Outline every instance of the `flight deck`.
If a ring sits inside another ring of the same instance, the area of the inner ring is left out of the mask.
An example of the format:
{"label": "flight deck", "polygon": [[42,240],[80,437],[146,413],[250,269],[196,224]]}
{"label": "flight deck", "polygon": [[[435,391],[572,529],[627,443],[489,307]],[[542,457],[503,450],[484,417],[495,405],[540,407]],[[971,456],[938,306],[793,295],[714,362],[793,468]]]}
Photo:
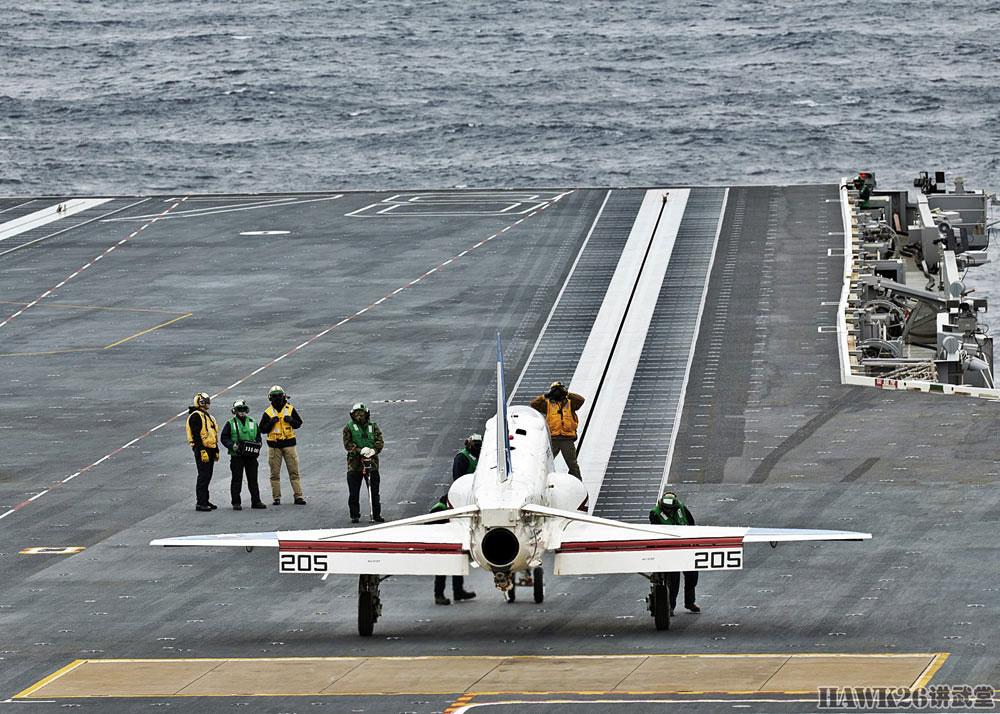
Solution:
{"label": "flight deck", "polygon": [[[994,559],[1000,507],[993,400],[842,384],[838,339],[845,260],[843,189],[824,185],[97,197],[0,198],[0,396],[6,406],[0,480],[0,711],[31,702],[31,710],[131,711],[161,704],[188,710],[426,712],[489,711],[651,711],[681,701],[688,711],[814,709],[820,687],[1000,687],[1000,585]],[[588,398],[581,419],[580,462],[594,515],[642,523],[665,483],[671,484],[701,523],[871,531],[872,541],[747,546],[743,570],[702,574],[697,615],[680,610],[666,633],[654,630],[644,600],[649,585],[641,576],[546,576],[546,602],[505,602],[487,573],[466,578],[476,600],[435,607],[430,577],[394,577],[381,584],[385,610],[373,638],[356,635],[357,578],[279,575],[275,552],[151,548],[148,541],[171,535],[349,527],[342,432],[352,403],[364,400],[387,438],[381,466],[383,514],[390,519],[424,514],[450,485],[452,455],[495,412],[494,341],[503,335],[512,404],[525,404],[557,379]],[[259,415],[271,384],[282,384],[304,421],[298,445],[306,504],[231,511],[226,457],[216,466],[210,514],[194,511],[195,470],[182,421],[194,393],[207,391],[220,422],[240,397]]]}

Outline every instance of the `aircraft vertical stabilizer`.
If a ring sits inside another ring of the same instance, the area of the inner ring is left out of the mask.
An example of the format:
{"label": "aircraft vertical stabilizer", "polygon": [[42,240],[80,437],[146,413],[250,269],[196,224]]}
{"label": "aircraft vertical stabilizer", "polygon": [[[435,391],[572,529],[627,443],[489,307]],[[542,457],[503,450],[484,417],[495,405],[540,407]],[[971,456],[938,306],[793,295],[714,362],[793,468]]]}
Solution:
{"label": "aircraft vertical stabilizer", "polygon": [[497,444],[497,469],[499,482],[506,482],[510,476],[512,470],[506,395],[504,376],[504,369],[501,334],[497,331],[497,375],[496,379],[497,389],[497,426],[496,430]]}

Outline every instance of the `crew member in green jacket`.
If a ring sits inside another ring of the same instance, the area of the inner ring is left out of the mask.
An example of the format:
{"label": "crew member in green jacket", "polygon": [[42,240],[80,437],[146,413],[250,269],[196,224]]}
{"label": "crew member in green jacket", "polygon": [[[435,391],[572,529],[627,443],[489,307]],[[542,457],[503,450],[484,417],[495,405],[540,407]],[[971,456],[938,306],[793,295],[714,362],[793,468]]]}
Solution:
{"label": "crew member in green jacket", "polygon": [[[476,592],[464,590],[464,577],[456,574],[452,579],[452,585],[453,597],[456,602],[476,598]],[[436,605],[451,605],[451,600],[444,594],[447,578],[443,575],[439,575],[435,577],[434,590],[434,599]],[[433,505],[429,512],[434,513],[450,509],[446,493]],[[446,519],[435,523],[447,523]]]}
{"label": "crew member in green jacket", "polygon": [[[695,522],[691,512],[673,491],[665,491],[649,514],[649,520],[652,525],[694,526]],[[698,582],[698,571],[685,571],[684,576],[684,596],[685,608],[694,614],[701,611],[696,602],[696,586]],[[671,572],[666,574],[669,593],[670,612],[672,616],[676,605],[677,596],[680,585],[680,572]]]}
{"label": "crew member in green jacket", "polygon": [[382,523],[381,508],[379,490],[380,481],[379,466],[379,455],[384,445],[383,435],[377,424],[371,421],[369,409],[360,401],[352,406],[350,414],[351,418],[343,430],[343,442],[347,455],[347,478],[349,490],[348,504],[352,523],[358,523],[360,519],[360,491],[366,472],[368,477],[371,497],[372,515],[375,522]]}
{"label": "crew member in green jacket", "polygon": [[258,481],[258,458],[262,444],[258,425],[249,415],[249,406],[245,400],[239,399],[234,402],[231,410],[234,416],[225,423],[220,436],[222,444],[226,447],[230,456],[231,484],[231,502],[234,510],[242,510],[241,499],[242,483],[245,472],[247,485],[251,497],[251,507],[255,509],[266,509],[260,497]]}
{"label": "crew member in green jacket", "polygon": [[465,440],[463,449],[457,452],[453,460],[453,481],[464,475],[472,473],[476,470],[477,465],[482,446],[482,435],[477,433],[473,433]]}
{"label": "crew member in green jacket", "polygon": [[[465,439],[463,449],[457,452],[453,460],[453,481],[475,472],[482,445],[482,434],[474,433]],[[464,590],[464,576],[452,576],[453,597],[456,602],[471,599],[476,596],[475,592]],[[452,602],[444,594],[447,577],[443,575],[435,576],[434,589],[435,603],[439,605],[448,605]],[[447,493],[431,509],[431,513],[448,509]]]}

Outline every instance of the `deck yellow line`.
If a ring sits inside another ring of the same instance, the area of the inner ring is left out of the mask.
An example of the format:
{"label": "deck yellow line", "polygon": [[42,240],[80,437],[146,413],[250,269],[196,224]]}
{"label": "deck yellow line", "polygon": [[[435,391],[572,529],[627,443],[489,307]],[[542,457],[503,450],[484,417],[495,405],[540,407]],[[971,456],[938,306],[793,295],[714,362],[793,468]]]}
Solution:
{"label": "deck yellow line", "polygon": [[191,316],[193,313],[189,312],[184,314],[127,337],[104,347],[105,350],[113,348],[136,338],[142,336]]}
{"label": "deck yellow line", "polygon": [[99,351],[103,348],[97,347],[91,347],[89,348],[79,348],[59,350],[32,352],[10,353],[0,353],[0,358],[5,357],[22,357],[41,356],[88,352],[93,351]]}
{"label": "deck yellow line", "polygon": [[77,659],[68,664],[14,695],[11,699],[17,699],[30,697],[33,693],[87,662],[85,659]]}
{"label": "deck yellow line", "polygon": [[934,653],[932,660],[924,671],[912,685],[911,690],[926,687],[929,682],[949,657],[949,653],[943,652]]}
{"label": "deck yellow line", "polygon": [[[769,657],[787,657],[778,670],[792,658],[848,657],[869,658],[890,658],[928,656],[933,658],[910,689],[926,685],[947,659],[949,653],[860,653],[853,655],[845,653],[770,653],[748,654],[721,653],[715,654],[692,653],[599,655],[429,655],[414,657],[367,657],[361,656],[327,657],[317,656],[295,657],[227,657],[205,658],[120,658],[76,660],[17,694],[14,698],[24,698],[34,693],[83,664],[173,663],[177,662],[198,663],[307,661],[356,661],[358,667],[366,661],[433,660],[465,659],[472,660],[500,660],[497,665],[513,660],[602,659],[614,660],[633,659],[638,661],[637,667],[651,658],[675,658],[680,657],[710,659]],[[532,695],[662,695],[691,694],[696,690],[560,690],[538,691],[519,690],[477,691],[472,688],[482,680],[481,676],[463,690],[407,692],[378,692],[370,691],[348,692],[259,692],[251,694],[191,694],[113,695],[117,697],[153,698],[166,696],[179,697],[225,697],[242,696],[265,697],[296,696],[397,696],[428,695]],[[813,694],[815,690],[767,690],[766,682],[752,694]],[[42,696],[61,699],[88,698],[102,698],[108,695],[46,695]],[[749,694],[749,690],[713,690],[705,692],[728,695]]]}

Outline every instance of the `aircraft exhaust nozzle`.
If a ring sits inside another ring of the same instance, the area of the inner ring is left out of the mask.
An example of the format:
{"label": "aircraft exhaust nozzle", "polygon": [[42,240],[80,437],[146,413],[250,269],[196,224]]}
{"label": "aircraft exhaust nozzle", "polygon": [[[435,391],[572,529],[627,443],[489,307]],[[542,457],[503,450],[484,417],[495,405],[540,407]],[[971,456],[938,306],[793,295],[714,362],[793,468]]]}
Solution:
{"label": "aircraft exhaust nozzle", "polygon": [[515,533],[507,528],[499,527],[487,530],[480,544],[480,548],[483,558],[490,567],[496,569],[509,569],[518,558],[521,551],[521,544]]}

